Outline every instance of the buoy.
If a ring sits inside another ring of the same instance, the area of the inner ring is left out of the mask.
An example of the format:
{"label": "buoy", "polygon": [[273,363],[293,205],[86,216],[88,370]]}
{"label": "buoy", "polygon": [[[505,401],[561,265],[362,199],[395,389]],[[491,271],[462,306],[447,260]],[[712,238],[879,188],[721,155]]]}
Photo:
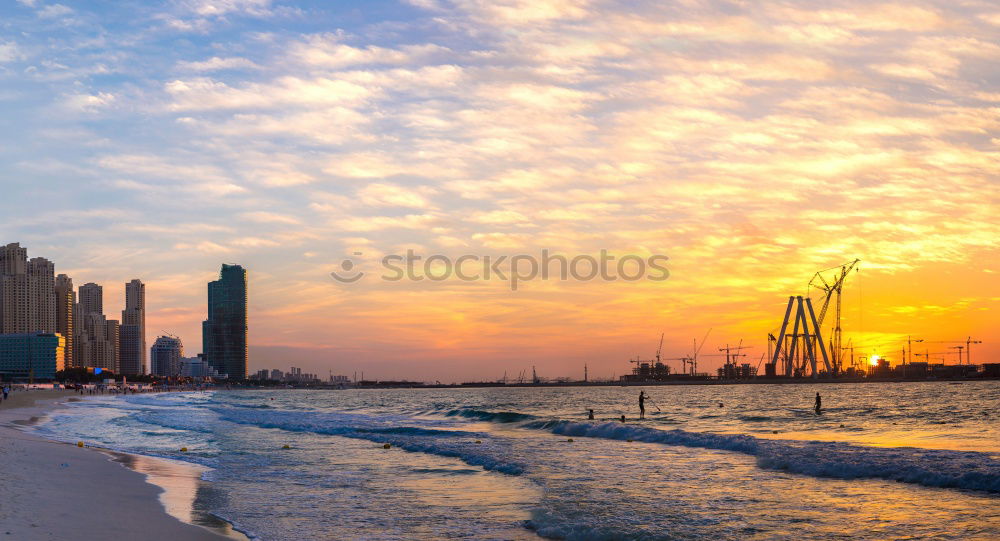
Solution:
{"label": "buoy", "polygon": [[476,444],[480,444],[483,442],[480,440],[476,440],[475,442]]}
{"label": "buoy", "polygon": [[574,442],[574,439],[573,438],[569,438],[565,441],[570,442]]}
{"label": "buoy", "polygon": [[84,447],[84,443],[82,441],[78,441],[77,443],[77,447],[81,447],[80,448]]}
{"label": "buoy", "polygon": [[845,428],[845,425],[844,424],[840,424],[840,428]]}
{"label": "buoy", "polygon": [[389,449],[391,448],[391,444],[390,443],[386,443],[383,445],[383,449]]}
{"label": "buoy", "polygon": [[773,430],[772,432],[773,434],[777,434],[778,432],[777,430]]}
{"label": "buoy", "polygon": [[181,447],[180,450],[180,452],[187,452],[187,447]]}
{"label": "buoy", "polygon": [[290,449],[290,446],[288,444],[284,444],[286,445],[283,445],[282,449]]}
{"label": "buoy", "polygon": [[633,442],[633,441],[634,440],[630,439],[625,440],[630,443]]}

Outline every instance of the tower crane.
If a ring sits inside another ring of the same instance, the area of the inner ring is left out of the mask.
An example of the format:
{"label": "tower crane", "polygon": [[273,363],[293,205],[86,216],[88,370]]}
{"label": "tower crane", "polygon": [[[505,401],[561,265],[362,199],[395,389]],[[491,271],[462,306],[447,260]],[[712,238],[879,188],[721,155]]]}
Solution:
{"label": "tower crane", "polygon": [[[717,350],[721,352],[726,351],[726,364],[730,364],[730,356],[732,355],[733,359],[738,355],[741,356],[747,356],[744,354],[740,353],[740,350],[753,348],[750,346],[743,346],[742,343],[742,339],[741,339],[738,346],[732,347],[727,344],[724,348],[721,347]],[[735,360],[731,361],[735,365]],[[731,351],[737,352],[732,354]]]}
{"label": "tower crane", "polygon": [[[832,339],[833,345],[831,351],[834,356],[833,363],[834,374],[839,373],[841,366],[841,348],[842,340],[841,317],[841,294],[844,282],[850,272],[861,260],[856,259],[851,262],[817,272],[807,285],[807,289],[816,288],[824,292],[824,298],[818,319],[818,326],[822,325],[832,297],[836,295],[835,310],[835,319]],[[828,278],[823,275],[832,270],[840,271]]]}
{"label": "tower crane", "polygon": [[[965,341],[960,340],[956,341],[928,341],[928,343],[947,344],[966,344],[963,348],[966,352],[966,364],[971,364],[971,344],[981,344],[982,340],[973,340],[970,335]],[[951,349],[960,349],[956,346],[950,346]],[[961,357],[960,359],[960,365],[961,363]]]}
{"label": "tower crane", "polygon": [[690,363],[690,375],[695,376],[697,372],[697,362],[698,356],[706,341],[713,328],[710,328],[706,333],[703,338],[699,347],[697,341],[693,342],[693,353],[688,362]]}

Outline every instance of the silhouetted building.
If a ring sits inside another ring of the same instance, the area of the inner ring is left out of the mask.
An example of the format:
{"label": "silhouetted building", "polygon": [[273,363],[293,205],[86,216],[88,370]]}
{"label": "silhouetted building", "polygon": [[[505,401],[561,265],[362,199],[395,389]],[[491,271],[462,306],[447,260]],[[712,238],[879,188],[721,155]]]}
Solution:
{"label": "silhouetted building", "polygon": [[167,377],[176,377],[181,375],[182,368],[183,348],[182,342],[179,337],[169,336],[160,336],[156,340],[151,348],[151,373],[155,375]]}
{"label": "silhouetted building", "polygon": [[137,278],[126,284],[126,305],[123,311],[120,330],[121,336],[119,360],[121,374],[126,375],[137,375],[144,374],[146,370],[145,315],[145,285]]}
{"label": "silhouetted building", "polygon": [[195,357],[181,359],[181,376],[197,379],[208,378],[218,378],[222,376],[213,368],[205,362],[202,354]]}
{"label": "silhouetted building", "polygon": [[203,351],[206,362],[221,374],[227,374],[230,379],[246,380],[248,360],[247,339],[248,328],[247,323],[247,274],[245,269],[238,265],[223,264],[220,273],[220,278],[208,284],[208,319],[203,322]]}

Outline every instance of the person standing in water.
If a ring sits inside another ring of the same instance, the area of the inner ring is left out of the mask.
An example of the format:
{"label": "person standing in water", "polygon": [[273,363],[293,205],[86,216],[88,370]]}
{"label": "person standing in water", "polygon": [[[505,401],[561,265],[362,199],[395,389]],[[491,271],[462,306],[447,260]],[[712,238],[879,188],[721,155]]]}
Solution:
{"label": "person standing in water", "polygon": [[645,408],[644,403],[648,396],[643,392],[645,391],[640,391],[639,400],[639,406],[640,412],[639,419],[644,419]]}
{"label": "person standing in water", "polygon": [[820,414],[821,410],[821,398],[820,393],[816,392],[815,405],[815,410],[816,414]]}

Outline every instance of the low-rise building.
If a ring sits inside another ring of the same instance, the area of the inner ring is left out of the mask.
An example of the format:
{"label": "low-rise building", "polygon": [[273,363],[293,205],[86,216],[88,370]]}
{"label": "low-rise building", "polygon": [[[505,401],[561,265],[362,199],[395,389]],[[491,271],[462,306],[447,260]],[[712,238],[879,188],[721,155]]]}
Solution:
{"label": "low-rise building", "polygon": [[4,380],[21,379],[54,379],[57,371],[62,371],[65,367],[65,338],[58,333],[18,333],[18,334],[0,334],[0,375]]}

